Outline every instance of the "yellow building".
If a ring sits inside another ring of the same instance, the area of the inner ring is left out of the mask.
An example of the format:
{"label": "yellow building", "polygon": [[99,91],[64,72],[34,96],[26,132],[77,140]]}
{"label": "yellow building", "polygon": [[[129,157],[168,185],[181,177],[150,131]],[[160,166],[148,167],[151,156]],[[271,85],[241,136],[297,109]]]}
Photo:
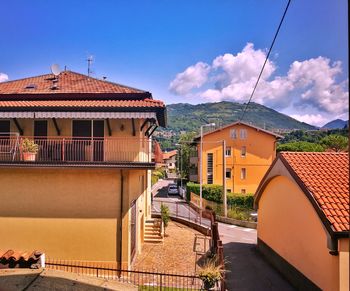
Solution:
{"label": "yellow building", "polygon": [[255,206],[258,210],[258,250],[299,290],[314,290],[345,291],[349,290],[349,160],[348,153],[302,153],[282,152],[276,159],[259,186],[255,198]]}
{"label": "yellow building", "polygon": [[43,251],[47,257],[54,259],[111,263],[125,268],[129,267],[135,254],[141,250],[146,222],[151,219],[151,189],[150,170],[156,166],[151,160],[151,135],[158,126],[165,126],[166,113],[164,103],[153,99],[151,93],[110,82],[100,80],[69,71],[65,71],[57,75],[49,74],[1,83],[0,90],[0,250],[13,249],[27,251],[35,249]]}
{"label": "yellow building", "polygon": [[[210,132],[203,134],[202,166],[203,184],[214,184],[223,185],[223,174],[226,178],[226,187],[228,192],[237,193],[255,193],[258,185],[274,159],[276,154],[276,139],[282,137],[274,133],[251,125],[243,122],[236,122],[231,124]],[[189,179],[198,183],[200,178],[199,166],[195,158],[191,157],[191,163],[196,166],[196,175],[191,175]],[[196,137],[198,157],[200,149],[200,137]],[[223,142],[224,140],[226,145],[225,152],[225,161],[226,165],[224,165],[223,152],[224,149]]]}

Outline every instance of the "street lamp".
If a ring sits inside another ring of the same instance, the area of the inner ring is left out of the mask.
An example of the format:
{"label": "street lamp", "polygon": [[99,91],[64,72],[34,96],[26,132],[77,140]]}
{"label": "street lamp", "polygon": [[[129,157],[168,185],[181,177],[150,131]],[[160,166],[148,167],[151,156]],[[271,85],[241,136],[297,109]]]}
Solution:
{"label": "street lamp", "polygon": [[202,157],[203,139],[203,127],[206,127],[215,126],[215,123],[208,123],[210,124],[201,125],[200,130],[200,158],[199,156],[200,167],[199,171],[200,177],[200,211],[202,211],[202,185],[203,181],[202,172]]}

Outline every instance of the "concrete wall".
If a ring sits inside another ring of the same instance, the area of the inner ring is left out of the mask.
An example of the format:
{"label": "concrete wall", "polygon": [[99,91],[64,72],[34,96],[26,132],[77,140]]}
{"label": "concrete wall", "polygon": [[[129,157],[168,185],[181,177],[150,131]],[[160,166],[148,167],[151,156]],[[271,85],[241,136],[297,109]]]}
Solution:
{"label": "concrete wall", "polygon": [[259,203],[258,239],[262,241],[319,287],[324,290],[339,290],[339,256],[331,256],[327,247],[327,233],[318,215],[305,195],[295,182],[284,176],[277,176],[270,181],[261,196]]}
{"label": "concrete wall", "polygon": [[[235,125],[225,129],[203,136],[203,183],[207,183],[207,154],[212,152],[214,157],[213,166],[213,184],[217,184],[222,185],[223,179],[223,165],[222,150],[223,152],[222,140],[226,140],[226,147],[231,147],[231,156],[226,156],[226,168],[231,169],[231,179],[226,179],[226,185],[227,189],[234,193],[241,193],[244,188],[246,193],[255,193],[255,192],[261,180],[276,156],[275,147],[276,140],[274,136],[265,133],[245,125]],[[240,132],[241,128],[247,130],[247,139],[240,139]],[[237,133],[237,138],[233,140],[230,136],[230,129],[236,129]],[[246,167],[246,178],[241,180],[241,169]],[[244,145],[246,148],[246,157],[241,157],[241,150]]]}
{"label": "concrete wall", "polygon": [[[137,211],[137,251],[141,252],[143,222],[150,199],[146,200],[147,192],[147,170],[89,169],[76,169],[4,168],[0,169],[0,249],[12,249],[30,251],[37,249],[45,252],[47,256],[55,259],[114,262],[119,261],[120,240],[122,237],[122,259],[123,267],[129,267],[131,262],[130,253],[130,206],[132,201],[136,199]],[[121,175],[123,175],[123,218],[120,222],[121,198]],[[119,232],[122,226],[123,233]]]}

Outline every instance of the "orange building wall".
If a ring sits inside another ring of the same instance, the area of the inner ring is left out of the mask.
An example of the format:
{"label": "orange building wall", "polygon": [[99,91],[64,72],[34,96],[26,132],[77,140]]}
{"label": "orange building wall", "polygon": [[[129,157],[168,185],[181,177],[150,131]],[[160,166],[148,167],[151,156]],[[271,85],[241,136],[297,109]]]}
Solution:
{"label": "orange building wall", "polygon": [[[231,168],[231,179],[226,179],[226,187],[234,193],[241,193],[242,189],[246,189],[246,193],[255,193],[256,190],[261,180],[276,156],[275,147],[276,138],[271,135],[242,124],[240,124],[203,136],[203,183],[207,185],[207,153],[213,153],[214,158],[213,167],[214,173],[213,180],[213,184],[217,184],[222,185],[223,179],[223,161],[222,154],[223,148],[222,141],[226,140],[226,147],[231,147],[231,156],[226,158],[226,168]],[[240,129],[247,129],[247,139],[240,139]],[[230,130],[233,128],[237,130],[237,139],[230,138]],[[241,179],[241,169],[246,167],[246,179]],[[241,157],[241,150],[242,146],[246,146],[246,157]]]}
{"label": "orange building wall", "polygon": [[272,179],[268,184],[261,196],[259,203],[258,239],[260,239],[317,285],[324,290],[339,290],[339,256],[331,256],[327,247],[327,235],[320,218],[307,198],[295,182],[284,176],[279,176]]}
{"label": "orange building wall", "polygon": [[[41,250],[50,258],[70,260],[118,262],[120,231],[119,233],[120,217],[121,183],[121,170],[113,169],[76,169],[0,168],[0,250],[14,249],[26,251]],[[146,210],[150,201],[147,197],[147,170],[123,170],[124,181],[123,200],[122,239],[123,243],[122,258],[123,268],[129,267],[131,262],[130,253],[130,205],[132,200],[136,200],[137,208],[137,251],[141,252],[143,221]],[[145,182],[140,184],[142,175]]]}

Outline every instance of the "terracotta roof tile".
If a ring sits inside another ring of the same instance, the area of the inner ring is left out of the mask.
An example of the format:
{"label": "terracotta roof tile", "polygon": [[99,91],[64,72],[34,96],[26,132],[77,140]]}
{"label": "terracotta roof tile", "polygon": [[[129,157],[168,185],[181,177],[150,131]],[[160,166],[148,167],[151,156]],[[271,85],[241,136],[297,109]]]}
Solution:
{"label": "terracotta roof tile", "polygon": [[126,94],[131,93],[148,93],[142,90],[111,82],[90,77],[85,75],[70,71],[63,71],[58,77],[57,85],[58,89],[54,90],[52,88],[54,76],[53,74],[48,74],[0,83],[0,94],[42,94],[69,93],[122,93]]}
{"label": "terracotta roof tile", "polygon": [[40,257],[43,253],[39,251],[36,250],[31,252],[25,251],[19,251],[10,249],[10,250],[3,251],[5,250],[0,250],[0,269],[3,268],[24,267],[30,267],[34,264],[38,263]]}
{"label": "terracotta roof tile", "polygon": [[349,231],[349,158],[348,153],[336,153],[332,152],[318,153],[284,152],[280,154],[288,163],[312,195],[333,227],[334,231]]}
{"label": "terracotta roof tile", "polygon": [[175,155],[177,155],[177,150],[173,150],[168,152],[163,152],[163,160],[168,159]]}
{"label": "terracotta roof tile", "polygon": [[23,101],[19,100],[13,101],[0,101],[0,108],[21,108],[40,107],[63,108],[80,108],[84,107],[89,108],[110,108],[133,107],[166,107],[162,101],[150,99],[138,100],[39,100],[29,100]]}

